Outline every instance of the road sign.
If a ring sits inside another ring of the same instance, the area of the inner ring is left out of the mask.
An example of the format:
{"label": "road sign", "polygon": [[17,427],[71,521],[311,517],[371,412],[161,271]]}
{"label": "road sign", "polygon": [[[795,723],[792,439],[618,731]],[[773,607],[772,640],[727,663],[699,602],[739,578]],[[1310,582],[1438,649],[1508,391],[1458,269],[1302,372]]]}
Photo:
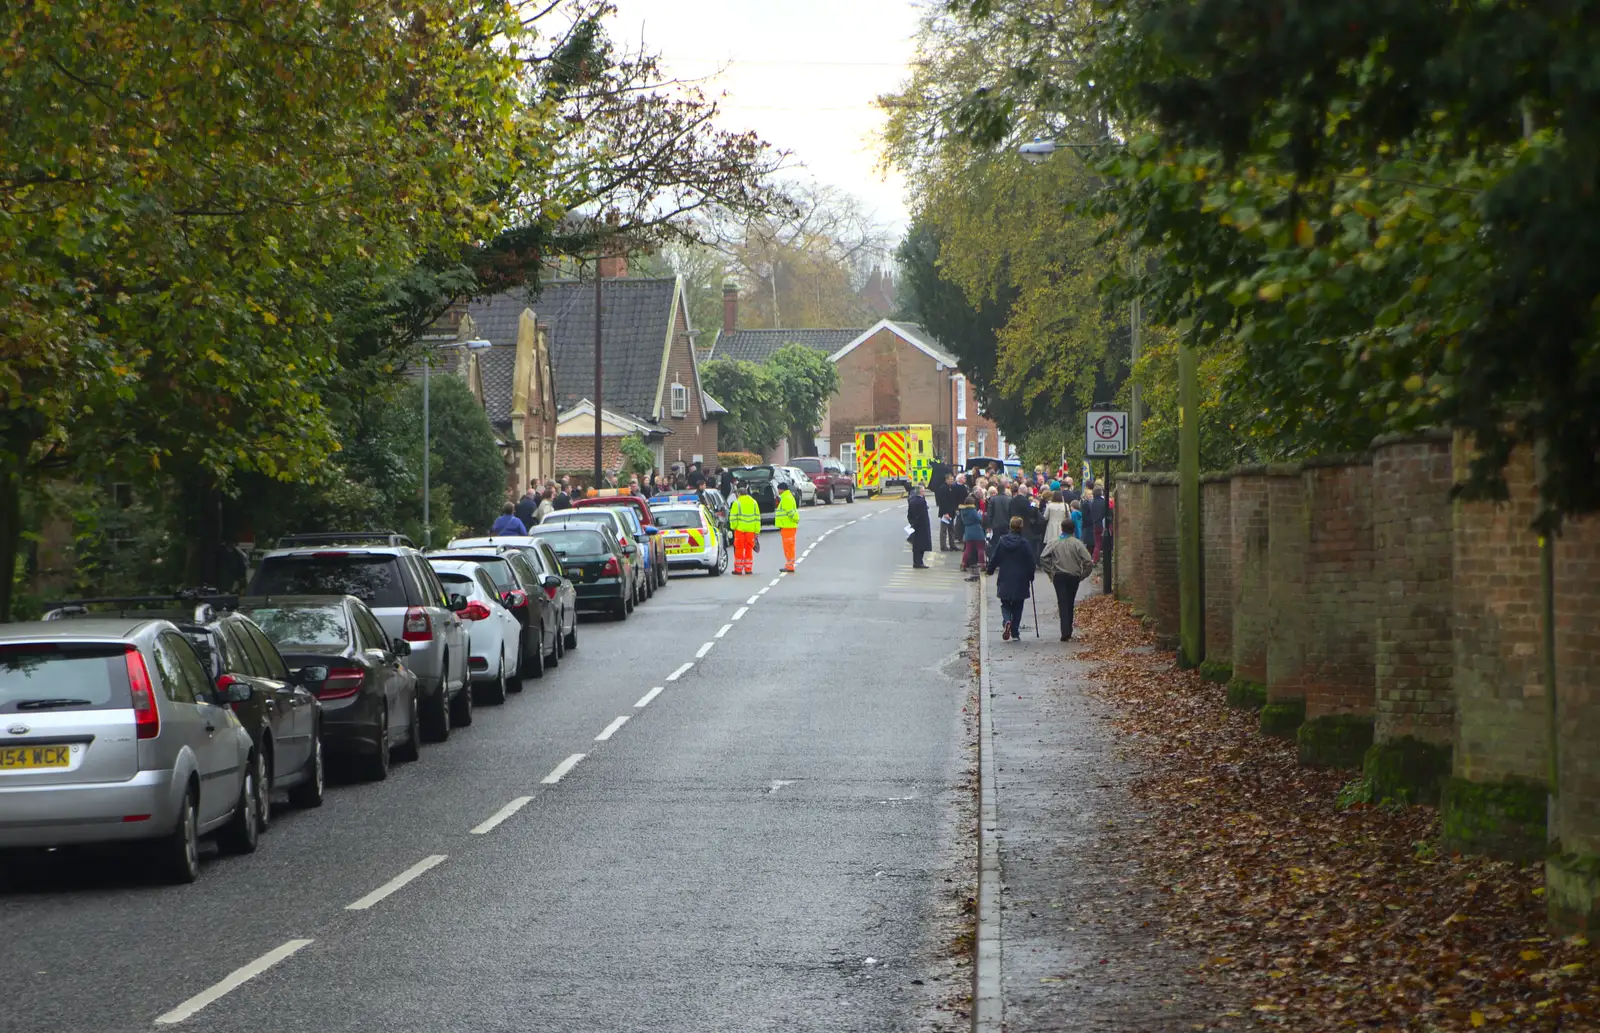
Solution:
{"label": "road sign", "polygon": [[1128,416],[1127,412],[1089,412],[1087,418],[1086,456],[1090,458],[1121,458],[1127,454],[1127,436]]}

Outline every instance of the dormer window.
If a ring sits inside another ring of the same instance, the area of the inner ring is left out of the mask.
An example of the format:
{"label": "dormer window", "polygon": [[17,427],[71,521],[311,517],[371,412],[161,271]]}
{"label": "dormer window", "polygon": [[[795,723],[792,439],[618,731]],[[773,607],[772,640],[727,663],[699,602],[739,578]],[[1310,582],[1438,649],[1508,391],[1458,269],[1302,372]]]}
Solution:
{"label": "dormer window", "polygon": [[688,387],[680,383],[673,383],[671,386],[670,407],[671,416],[683,417],[688,415],[689,408]]}

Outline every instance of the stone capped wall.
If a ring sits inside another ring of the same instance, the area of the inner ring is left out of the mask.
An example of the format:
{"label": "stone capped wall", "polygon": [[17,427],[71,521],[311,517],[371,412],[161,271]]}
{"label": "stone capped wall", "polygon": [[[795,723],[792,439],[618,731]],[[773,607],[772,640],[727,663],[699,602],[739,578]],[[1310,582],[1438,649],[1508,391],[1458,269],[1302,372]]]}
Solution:
{"label": "stone capped wall", "polygon": [[1568,521],[1555,541],[1554,586],[1558,708],[1557,747],[1560,792],[1557,810],[1558,830],[1564,851],[1600,856],[1600,517]]}
{"label": "stone capped wall", "polygon": [[1308,536],[1308,515],[1304,506],[1302,480],[1297,466],[1272,467],[1268,473],[1268,601],[1267,696],[1269,701],[1304,698],[1305,674],[1305,632],[1303,614],[1305,599],[1305,570]]}
{"label": "stone capped wall", "polygon": [[1158,474],[1150,476],[1148,510],[1151,544],[1146,618],[1162,648],[1177,648],[1180,606],[1179,589],[1177,488],[1175,476]]}
{"label": "stone capped wall", "polygon": [[1204,658],[1209,666],[1218,665],[1231,668],[1233,647],[1233,563],[1230,478],[1225,475],[1207,477],[1202,484],[1202,513],[1201,522],[1203,546],[1202,567],[1204,634]]}
{"label": "stone capped wall", "polygon": [[1429,744],[1447,746],[1454,736],[1453,659],[1451,636],[1452,580],[1452,461],[1449,435],[1382,440],[1375,444],[1372,475],[1375,603],[1375,740],[1382,743],[1408,736]]}
{"label": "stone capped wall", "polygon": [[1267,679],[1267,646],[1271,610],[1268,573],[1269,531],[1269,479],[1260,471],[1239,473],[1231,479],[1230,515],[1232,562],[1232,665],[1234,678],[1264,686]]}

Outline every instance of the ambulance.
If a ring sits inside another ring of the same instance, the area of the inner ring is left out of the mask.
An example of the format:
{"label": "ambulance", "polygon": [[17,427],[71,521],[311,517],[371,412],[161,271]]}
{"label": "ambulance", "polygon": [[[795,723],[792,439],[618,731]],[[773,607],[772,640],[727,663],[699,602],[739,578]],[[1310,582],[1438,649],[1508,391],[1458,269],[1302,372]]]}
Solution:
{"label": "ambulance", "polygon": [[906,489],[912,483],[926,487],[930,483],[934,462],[932,424],[903,424],[895,425],[859,427],[855,430],[855,455],[857,467],[857,487],[867,490],[869,497],[890,488]]}

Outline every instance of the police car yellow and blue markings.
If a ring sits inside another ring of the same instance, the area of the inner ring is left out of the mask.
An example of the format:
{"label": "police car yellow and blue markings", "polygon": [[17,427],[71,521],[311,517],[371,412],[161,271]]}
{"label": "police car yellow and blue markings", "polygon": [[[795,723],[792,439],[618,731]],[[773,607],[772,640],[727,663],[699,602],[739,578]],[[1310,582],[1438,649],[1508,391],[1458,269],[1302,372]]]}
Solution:
{"label": "police car yellow and blue markings", "polygon": [[666,553],[670,559],[698,558],[704,560],[707,566],[715,566],[719,561],[721,548],[715,523],[703,506],[695,502],[653,504],[652,511],[659,514],[683,512],[695,513],[700,526],[681,528],[663,528],[661,532]]}

